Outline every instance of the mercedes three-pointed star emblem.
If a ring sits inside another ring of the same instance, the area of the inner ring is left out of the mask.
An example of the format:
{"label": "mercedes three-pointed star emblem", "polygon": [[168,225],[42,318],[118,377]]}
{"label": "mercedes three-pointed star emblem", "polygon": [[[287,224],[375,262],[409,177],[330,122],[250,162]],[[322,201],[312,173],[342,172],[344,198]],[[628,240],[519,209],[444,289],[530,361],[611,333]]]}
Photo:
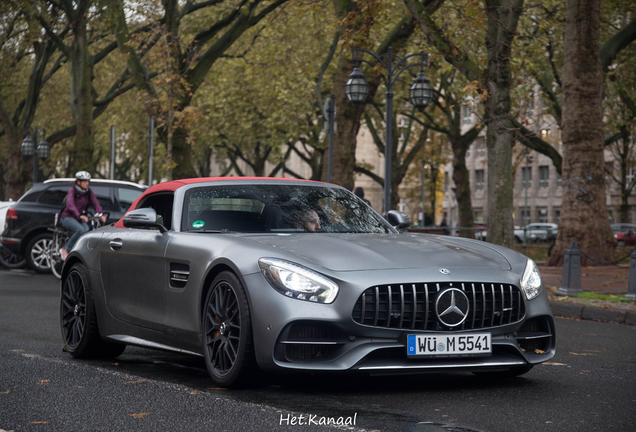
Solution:
{"label": "mercedes three-pointed star emblem", "polygon": [[468,316],[469,308],[469,302],[468,298],[464,292],[456,288],[449,288],[438,295],[435,307],[438,319],[442,324],[452,328],[463,323]]}

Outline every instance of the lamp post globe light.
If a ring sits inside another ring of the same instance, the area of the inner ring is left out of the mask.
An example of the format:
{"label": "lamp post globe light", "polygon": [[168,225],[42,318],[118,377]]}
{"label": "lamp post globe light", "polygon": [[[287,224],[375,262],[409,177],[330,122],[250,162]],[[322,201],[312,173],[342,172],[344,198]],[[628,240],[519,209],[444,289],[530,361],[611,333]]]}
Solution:
{"label": "lamp post globe light", "polygon": [[[45,129],[41,128],[41,134],[37,127],[36,127],[32,133],[29,127],[27,130],[27,134],[21,145],[21,153],[26,158],[32,156],[33,160],[33,184],[37,183],[38,158],[44,160],[50,156],[50,147],[48,143],[45,139]],[[33,134],[33,139],[30,137],[31,133]]]}
{"label": "lamp post globe light", "polygon": [[[360,63],[364,62],[372,66],[379,63],[387,75],[382,75],[386,88],[385,122],[386,126],[385,153],[384,207],[385,215],[390,210],[391,196],[392,163],[393,93],[393,85],[401,73],[409,68],[419,66],[421,69],[409,92],[409,98],[414,106],[421,112],[429,105],[433,97],[433,89],[424,72],[424,68],[428,63],[428,54],[423,53],[413,54],[401,58],[393,53],[391,46],[386,53],[378,56],[372,52],[355,46],[352,50],[352,60],[357,63],[345,86],[345,93],[348,99],[356,108],[365,101],[369,93],[369,86],[360,69]],[[420,62],[407,64],[408,59],[420,56]],[[364,59],[365,53],[373,57],[375,63]],[[394,60],[398,60],[394,66]]]}

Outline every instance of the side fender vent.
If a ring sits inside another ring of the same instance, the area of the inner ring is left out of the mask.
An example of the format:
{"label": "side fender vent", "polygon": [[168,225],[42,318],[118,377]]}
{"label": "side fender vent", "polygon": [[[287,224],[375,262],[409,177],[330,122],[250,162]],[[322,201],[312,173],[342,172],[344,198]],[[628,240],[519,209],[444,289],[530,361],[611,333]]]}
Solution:
{"label": "side fender vent", "polygon": [[183,288],[186,286],[189,275],[190,269],[189,265],[178,263],[170,263],[170,287],[175,288]]}

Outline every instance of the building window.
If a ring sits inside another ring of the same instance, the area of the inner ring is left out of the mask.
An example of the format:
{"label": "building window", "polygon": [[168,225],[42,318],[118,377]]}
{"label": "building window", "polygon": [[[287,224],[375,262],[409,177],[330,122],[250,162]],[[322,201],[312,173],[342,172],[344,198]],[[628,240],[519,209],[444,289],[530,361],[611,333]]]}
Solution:
{"label": "building window", "polygon": [[477,156],[484,156],[486,153],[485,138],[481,137],[479,138],[477,138],[476,142],[477,152]]}
{"label": "building window", "polygon": [[444,190],[445,192],[449,190],[448,189],[449,177],[448,172],[444,172]]}
{"label": "building window", "polygon": [[550,140],[552,136],[552,131],[549,129],[544,129],[541,131],[542,139],[546,140]]}
{"label": "building window", "polygon": [[612,177],[613,173],[613,168],[614,164],[610,161],[611,162],[605,162],[605,166],[606,174],[605,176],[606,184],[609,188],[613,179]]}
{"label": "building window", "polygon": [[541,223],[546,223],[548,222],[547,209],[545,208],[541,208],[537,210],[538,218],[538,222]]}
{"label": "building window", "polygon": [[532,184],[532,167],[522,167],[522,188],[527,189],[527,188],[531,188]]}
{"label": "building window", "polygon": [[557,187],[562,187],[562,178],[561,173],[560,175],[557,171]]}
{"label": "building window", "polygon": [[475,189],[478,190],[483,190],[484,188],[484,170],[476,170],[475,173]]}
{"label": "building window", "polygon": [[558,224],[560,220],[560,209],[558,208],[556,209],[554,209],[555,218],[555,222],[553,222]]}
{"label": "building window", "polygon": [[472,123],[470,107],[466,105],[462,105],[461,111],[462,115],[462,124],[465,125],[469,125]]}
{"label": "building window", "polygon": [[530,212],[530,210],[525,208],[521,210],[522,221],[522,225],[526,225],[530,223],[531,223]]}
{"label": "building window", "polygon": [[484,222],[483,215],[483,210],[481,209],[475,209],[474,212],[474,223],[482,223]]}
{"label": "building window", "polygon": [[540,166],[539,169],[539,187],[542,188],[547,188],[549,185],[549,167],[547,166]]}

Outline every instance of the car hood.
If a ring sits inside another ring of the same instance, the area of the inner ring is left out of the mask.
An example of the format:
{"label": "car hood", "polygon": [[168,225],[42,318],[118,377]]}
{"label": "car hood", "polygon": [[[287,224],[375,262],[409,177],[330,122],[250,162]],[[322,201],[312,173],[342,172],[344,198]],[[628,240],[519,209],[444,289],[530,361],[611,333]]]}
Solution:
{"label": "car hood", "polygon": [[344,234],[320,233],[318,234],[305,234],[254,236],[246,237],[265,246],[276,248],[277,256],[282,252],[300,257],[304,260],[332,271],[349,271],[389,269],[405,269],[430,267],[443,268],[474,268],[500,270],[511,270],[511,263],[494,246],[484,242],[459,238],[421,234]]}

